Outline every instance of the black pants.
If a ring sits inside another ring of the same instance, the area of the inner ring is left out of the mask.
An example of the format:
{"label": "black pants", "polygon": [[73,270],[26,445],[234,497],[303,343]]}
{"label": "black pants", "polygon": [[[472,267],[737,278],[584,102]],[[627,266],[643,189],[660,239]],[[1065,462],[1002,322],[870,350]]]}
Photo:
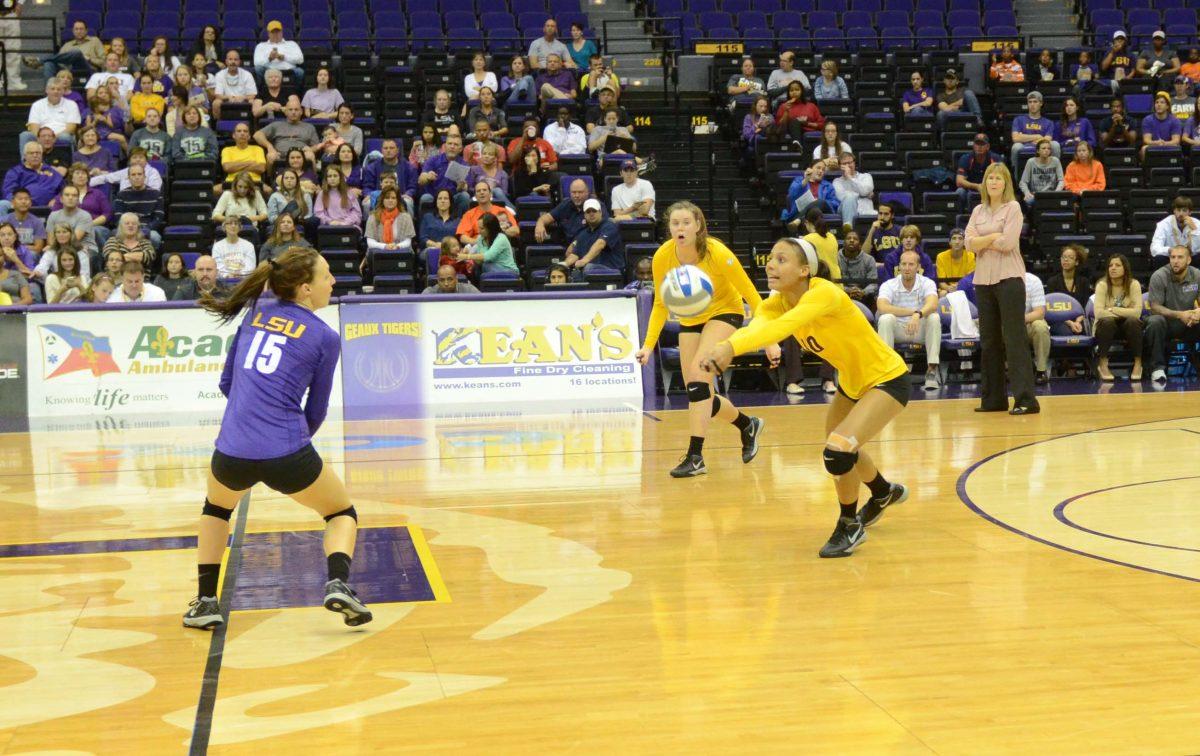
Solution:
{"label": "black pants", "polygon": [[994,410],[1008,406],[1005,385],[1005,364],[1007,368],[1008,390],[1014,398],[1015,406],[1035,408],[1039,405],[1034,393],[1032,353],[1024,321],[1025,291],[1023,278],[1009,278],[992,285],[976,285],[981,347],[981,370],[982,374],[981,407]]}
{"label": "black pants", "polygon": [[1097,320],[1095,326],[1095,335],[1097,346],[1097,356],[1101,359],[1107,359],[1113,341],[1120,335],[1124,340],[1135,358],[1141,358],[1142,354],[1143,334],[1143,324],[1139,318],[1127,317],[1106,317]]}
{"label": "black pants", "polygon": [[1193,341],[1200,340],[1200,325],[1188,327],[1182,321],[1173,318],[1169,319],[1161,315],[1152,315],[1148,320],[1145,330],[1146,347],[1150,364],[1151,370],[1165,369],[1167,362],[1167,350],[1171,342],[1177,340],[1188,340]]}
{"label": "black pants", "polygon": [[[789,337],[779,343],[782,351],[784,375],[786,383],[799,383],[804,380],[803,351],[795,337]],[[832,366],[822,360],[819,370],[819,376],[822,381],[833,380],[835,372]]]}

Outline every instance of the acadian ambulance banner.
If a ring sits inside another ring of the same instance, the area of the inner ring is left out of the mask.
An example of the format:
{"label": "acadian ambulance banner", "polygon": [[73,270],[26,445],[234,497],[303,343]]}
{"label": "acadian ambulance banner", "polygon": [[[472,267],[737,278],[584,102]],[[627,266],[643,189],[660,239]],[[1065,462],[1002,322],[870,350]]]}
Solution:
{"label": "acadian ambulance banner", "polygon": [[491,405],[521,402],[624,400],[642,402],[641,370],[633,357],[639,345],[636,299],[625,296],[610,297],[429,300],[344,303],[341,312],[345,417],[351,419],[417,415],[422,408],[453,405]]}
{"label": "acadian ambulance banner", "polygon": [[[213,316],[197,308],[129,308],[122,309],[41,311],[32,309],[26,316],[29,416],[38,417],[96,416],[150,412],[179,413],[221,412],[226,400],[217,387],[221,372],[236,332],[236,324],[220,326]],[[326,307],[318,314],[334,329],[339,328],[337,307]],[[330,404],[340,405],[340,391],[335,389]]]}

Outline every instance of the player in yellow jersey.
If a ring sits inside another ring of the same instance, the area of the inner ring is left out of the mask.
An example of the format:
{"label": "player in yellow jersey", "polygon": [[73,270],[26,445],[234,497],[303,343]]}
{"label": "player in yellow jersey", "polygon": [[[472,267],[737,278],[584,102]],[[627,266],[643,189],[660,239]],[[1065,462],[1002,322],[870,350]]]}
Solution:
{"label": "player in yellow jersey", "polygon": [[[652,259],[655,298],[645,340],[636,357],[641,364],[646,364],[666,323],[668,312],[661,298],[662,281],[670,270],[681,265],[694,265],[704,271],[712,281],[714,291],[710,306],[696,317],[680,318],[681,330],[679,336],[680,360],[689,403],[689,425],[691,437],[687,453],[670,474],[674,477],[688,477],[707,473],[702,451],[708,426],[713,418],[733,424],[741,433],[743,463],[749,463],[756,455],[763,422],[760,418],[750,417],[738,410],[727,397],[713,396],[713,377],[701,368],[699,357],[730,336],[744,323],[744,302],[754,311],[763,301],[736,256],[721,242],[708,236],[705,217],[700,208],[689,202],[677,202],[668,209],[667,217],[671,237],[659,247]],[[769,344],[765,352],[773,367],[779,361],[780,350],[777,344]]]}
{"label": "player in yellow jersey", "polygon": [[[823,454],[826,470],[833,476],[841,511],[835,531],[820,552],[821,557],[847,557],[866,536],[865,528],[878,520],[886,506],[903,502],[909,493],[904,485],[888,483],[862,447],[877,435],[906,407],[912,385],[906,364],[895,351],[885,344],[850,298],[836,284],[813,276],[820,266],[814,247],[803,239],[784,239],[774,245],[766,269],[772,294],[757,311],[750,325],[713,347],[700,361],[707,371],[717,373],[729,366],[734,356],[793,335],[804,348],[818,355],[838,370],[838,386],[826,419],[826,443]],[[857,511],[860,480],[868,486],[872,494],[861,511]]]}

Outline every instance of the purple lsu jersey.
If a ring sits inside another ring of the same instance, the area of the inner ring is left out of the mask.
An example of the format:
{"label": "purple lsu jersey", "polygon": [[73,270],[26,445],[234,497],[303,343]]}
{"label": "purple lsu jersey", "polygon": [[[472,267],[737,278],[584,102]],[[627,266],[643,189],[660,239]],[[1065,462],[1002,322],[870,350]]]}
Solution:
{"label": "purple lsu jersey", "polygon": [[[325,418],[336,365],[340,354],[340,339],[337,333],[309,309],[290,301],[278,300],[260,305],[243,320],[225,363],[219,386],[228,401],[215,447],[225,455],[252,460],[273,459],[291,454],[306,446]],[[301,405],[306,390],[308,394],[307,404]]]}

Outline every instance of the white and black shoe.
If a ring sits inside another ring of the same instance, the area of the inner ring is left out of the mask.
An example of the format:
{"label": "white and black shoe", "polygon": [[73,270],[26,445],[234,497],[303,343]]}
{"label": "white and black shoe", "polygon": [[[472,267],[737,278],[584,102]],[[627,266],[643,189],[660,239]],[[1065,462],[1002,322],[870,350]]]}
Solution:
{"label": "white and black shoe", "polygon": [[828,541],[821,549],[818,555],[822,558],[837,558],[850,556],[857,547],[866,537],[866,530],[856,517],[839,517],[838,523]]}
{"label": "white and black shoe", "polygon": [[760,417],[752,417],[745,430],[741,431],[742,449],[742,457],[743,463],[748,463],[752,461],[758,453],[759,447],[758,440],[765,423]]}
{"label": "white and black shoe", "polygon": [[879,520],[883,513],[884,509],[892,505],[900,504],[907,500],[909,493],[907,487],[902,484],[892,483],[889,493],[882,497],[870,497],[857,514],[857,518],[864,528],[873,524]]}
{"label": "white and black shoe", "polygon": [[685,454],[678,465],[669,472],[671,476],[677,478],[691,477],[706,474],[707,470],[702,456],[698,454]]}
{"label": "white and black shoe", "polygon": [[189,602],[189,609],[183,617],[183,625],[190,628],[206,630],[210,630],[225,623],[216,597],[198,597]]}
{"label": "white and black shoe", "polygon": [[345,624],[349,626],[357,626],[365,624],[372,620],[373,616],[366,606],[358,598],[356,593],[343,581],[336,579],[328,581],[325,585],[326,596],[324,602],[324,606],[327,610],[343,614]]}

